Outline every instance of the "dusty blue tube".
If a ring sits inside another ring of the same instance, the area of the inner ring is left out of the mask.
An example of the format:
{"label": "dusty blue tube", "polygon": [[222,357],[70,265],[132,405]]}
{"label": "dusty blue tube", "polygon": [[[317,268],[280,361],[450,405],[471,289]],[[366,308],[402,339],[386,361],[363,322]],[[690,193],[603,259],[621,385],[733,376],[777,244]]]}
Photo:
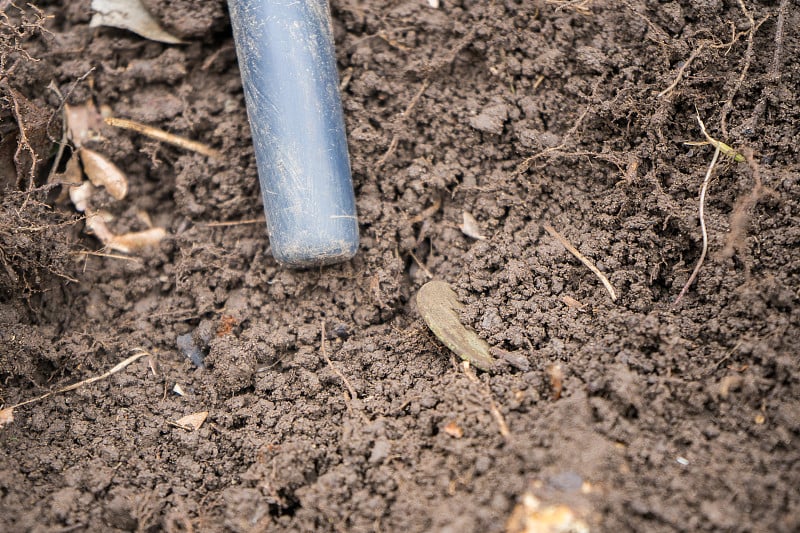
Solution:
{"label": "dusty blue tube", "polygon": [[273,256],[282,264],[293,267],[311,267],[348,260],[356,253],[359,243],[355,203],[334,52],[332,31],[327,0],[228,0],[230,15],[244,89]]}

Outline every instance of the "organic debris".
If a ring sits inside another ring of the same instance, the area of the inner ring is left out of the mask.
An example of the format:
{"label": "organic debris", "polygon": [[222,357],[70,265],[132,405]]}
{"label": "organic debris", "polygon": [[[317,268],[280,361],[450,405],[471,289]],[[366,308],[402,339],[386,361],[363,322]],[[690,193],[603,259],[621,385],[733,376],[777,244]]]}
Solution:
{"label": "organic debris", "polygon": [[91,6],[95,13],[90,22],[90,27],[109,26],[129,30],[147,39],[172,44],[181,44],[181,40],[164,30],[158,22],[147,10],[140,0],[93,0]]}
{"label": "organic debris", "polygon": [[461,323],[459,313],[464,307],[453,290],[446,282],[434,280],[427,283],[419,289],[416,299],[419,312],[427,325],[439,340],[449,349],[464,360],[485,371],[490,371],[494,369],[495,363],[490,353],[488,343],[479,337],[476,332]]}
{"label": "organic debris", "polygon": [[106,124],[123,129],[135,131],[158,141],[166,142],[175,146],[199,153],[210,157],[217,158],[221,157],[221,153],[217,150],[203,143],[185,138],[148,125],[143,124],[135,121],[113,117],[106,117],[104,120]]}
{"label": "organic debris", "polygon": [[81,147],[77,152],[78,156],[83,164],[83,170],[93,185],[97,187],[104,187],[109,193],[113,197],[118,200],[122,199],[127,195],[128,189],[128,181],[126,176],[120,169],[104,156],[96,152],[85,147]]}
{"label": "organic debris", "polygon": [[451,421],[444,426],[443,431],[448,435],[454,438],[458,439],[462,438],[464,433],[462,428],[454,421]]}
{"label": "organic debris", "polygon": [[488,239],[481,233],[480,227],[477,221],[471,213],[464,211],[462,215],[463,221],[459,228],[466,236],[478,240],[484,240]]}
{"label": "organic debris", "polygon": [[145,356],[150,356],[150,353],[140,348],[137,353],[114,366],[112,369],[102,374],[76,383],[47,393],[38,397],[24,401],[7,408],[0,410],[0,427],[14,420],[13,413],[15,409],[25,405],[39,401],[53,395],[74,390],[86,385],[105,379],[122,370],[132,363]]}
{"label": "organic debris", "polygon": [[108,227],[107,223],[111,218],[110,214],[104,211],[96,213],[88,214],[86,220],[86,230],[95,235],[103,244],[106,248],[124,253],[132,253],[140,251],[146,248],[155,246],[159,243],[166,237],[167,233],[164,228],[156,227],[141,231],[135,232],[131,232],[119,235],[114,234]]}
{"label": "organic debris", "polygon": [[700,189],[699,212],[699,219],[701,228],[702,244],[701,254],[692,273],[680,292],[673,305],[674,306],[678,304],[696,279],[707,255],[708,247],[708,237],[704,215],[706,194],[716,165],[721,152],[737,162],[742,162],[746,160],[744,156],[736,151],[728,145],[715,139],[708,134],[704,123],[698,113],[696,117],[702,133],[708,141],[701,142],[690,142],[684,143],[690,145],[711,145],[715,147],[715,151],[706,173]]}
{"label": "organic debris", "polygon": [[546,373],[548,375],[551,392],[551,399],[554,401],[558,400],[561,396],[563,388],[564,373],[562,366],[558,363],[547,366]]}
{"label": "organic debris", "polygon": [[201,427],[207,418],[209,413],[208,411],[203,411],[201,412],[197,412],[183,417],[172,423],[174,426],[190,431],[196,431]]}
{"label": "organic debris", "polygon": [[587,258],[576,249],[568,240],[555,230],[552,226],[545,224],[543,227],[548,233],[559,241],[562,245],[588,268],[599,278],[611,297],[612,301],[616,301],[617,297],[616,291],[606,276]]}
{"label": "organic debris", "polygon": [[578,517],[570,507],[562,504],[545,504],[530,492],[526,492],[523,496],[522,500],[514,509],[506,525],[506,533],[589,533],[590,529],[587,523]]}

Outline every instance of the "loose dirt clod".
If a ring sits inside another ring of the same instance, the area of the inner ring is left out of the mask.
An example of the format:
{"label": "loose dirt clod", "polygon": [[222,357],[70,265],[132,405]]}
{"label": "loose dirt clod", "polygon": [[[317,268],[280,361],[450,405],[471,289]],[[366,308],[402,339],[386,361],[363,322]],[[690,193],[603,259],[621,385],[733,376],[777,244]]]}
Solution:
{"label": "loose dirt clod", "polygon": [[465,307],[457,298],[456,294],[446,282],[434,280],[427,283],[419,289],[416,299],[419,312],[427,325],[440,341],[448,348],[464,360],[485,371],[491,371],[494,367],[494,361],[491,356],[488,343],[479,337],[476,332],[462,324],[458,312]]}

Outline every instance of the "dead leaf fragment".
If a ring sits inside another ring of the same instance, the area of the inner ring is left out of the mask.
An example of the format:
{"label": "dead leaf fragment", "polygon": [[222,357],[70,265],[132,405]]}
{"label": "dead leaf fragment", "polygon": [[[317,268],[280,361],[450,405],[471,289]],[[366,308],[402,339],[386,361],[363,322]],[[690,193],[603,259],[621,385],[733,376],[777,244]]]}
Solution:
{"label": "dead leaf fragment", "polygon": [[204,411],[191,414],[183,417],[174,422],[175,425],[189,431],[195,431],[199,429],[205,421],[209,413],[208,411]]}
{"label": "dead leaf fragment", "polygon": [[144,231],[134,232],[113,236],[109,241],[105,243],[110,249],[125,253],[131,253],[139,251],[143,249],[157,245],[167,234],[165,228],[155,227]]}
{"label": "dead leaf fragment", "polygon": [[85,225],[86,231],[95,235],[105,246],[115,236],[107,226],[106,213],[101,211],[101,212],[87,214]]}
{"label": "dead leaf fragment", "polygon": [[72,203],[77,211],[83,212],[87,209],[89,200],[93,194],[94,188],[91,182],[87,181],[78,186],[70,186],[69,188],[68,195]]}
{"label": "dead leaf fragment", "polygon": [[578,517],[574,511],[565,505],[561,504],[549,505],[545,504],[529,492],[525,492],[521,502],[514,509],[506,525],[506,533],[589,533],[590,529],[587,523]]}
{"label": "dead leaf fragment", "polygon": [[464,234],[469,237],[478,240],[486,240],[486,237],[481,232],[480,227],[477,221],[471,213],[464,211],[462,215],[463,223],[459,227]]}
{"label": "dead leaf fragment", "polygon": [[0,410],[0,427],[5,425],[14,421],[13,411],[14,411],[13,407]]}
{"label": "dead leaf fragment", "polygon": [[130,30],[147,39],[172,44],[181,44],[181,40],[164,30],[158,22],[147,10],[140,0],[93,0],[91,6],[95,13],[90,22],[90,27],[108,26]]}
{"label": "dead leaf fragment", "polygon": [[490,353],[488,343],[479,337],[475,331],[462,324],[460,320],[459,311],[465,307],[457,298],[456,294],[446,282],[434,280],[427,283],[420,288],[416,298],[418,309],[424,321],[439,340],[448,348],[464,360],[485,371],[491,371],[494,367],[494,361]]}
{"label": "dead leaf fragment", "polygon": [[443,429],[445,433],[454,438],[458,439],[463,437],[463,430],[454,420],[445,425]]}
{"label": "dead leaf fragment", "polygon": [[102,117],[91,99],[84,104],[76,106],[64,105],[64,115],[67,131],[67,137],[79,150],[87,141],[95,139],[100,135],[98,133],[104,124]]}
{"label": "dead leaf fragment", "polygon": [[128,181],[126,176],[119,168],[106,158],[100,154],[84,147],[78,150],[78,154],[81,159],[85,173],[94,186],[101,187],[105,187],[111,196],[118,200],[122,199],[126,196],[128,189]]}

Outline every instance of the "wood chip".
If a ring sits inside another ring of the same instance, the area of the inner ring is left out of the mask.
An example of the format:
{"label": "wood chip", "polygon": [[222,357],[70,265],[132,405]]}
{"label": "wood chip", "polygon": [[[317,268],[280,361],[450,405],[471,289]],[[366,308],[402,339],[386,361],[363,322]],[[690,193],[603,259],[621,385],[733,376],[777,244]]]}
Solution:
{"label": "wood chip", "polygon": [[480,227],[477,221],[471,213],[464,211],[462,215],[463,221],[459,228],[466,236],[478,240],[484,240],[488,239],[481,233]]}
{"label": "wood chip", "polygon": [[208,411],[204,411],[191,414],[183,417],[174,422],[174,425],[188,431],[196,431],[202,426],[208,416],[209,412]]}
{"label": "wood chip", "polygon": [[454,438],[459,439],[463,437],[463,430],[454,420],[444,426],[443,431],[448,435]]}
{"label": "wood chip", "polygon": [[416,298],[418,309],[424,321],[440,341],[448,348],[464,360],[469,362],[476,367],[486,371],[492,371],[495,365],[487,342],[479,337],[476,332],[461,323],[459,313],[464,307],[453,290],[446,282],[434,280],[427,283],[420,288]]}
{"label": "wood chip", "polygon": [[14,407],[4,409],[0,410],[0,428],[6,424],[13,422],[15,417],[13,415]]}

